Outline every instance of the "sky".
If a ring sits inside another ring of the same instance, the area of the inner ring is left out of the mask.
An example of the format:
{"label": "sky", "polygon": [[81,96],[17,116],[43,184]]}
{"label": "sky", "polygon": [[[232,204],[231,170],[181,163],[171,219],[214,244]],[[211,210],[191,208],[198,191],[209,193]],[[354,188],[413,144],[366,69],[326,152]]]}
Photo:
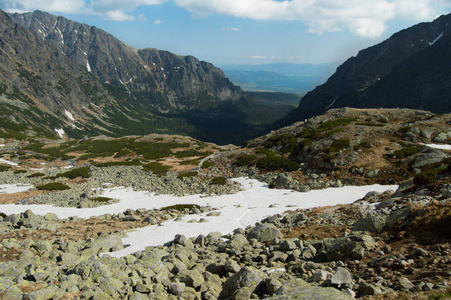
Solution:
{"label": "sky", "polygon": [[0,8],[8,12],[23,12],[41,10],[105,30],[134,48],[155,48],[172,52],[179,55],[192,55],[201,60],[212,62],[217,65],[232,64],[262,64],[282,62],[295,63],[318,63],[341,62],[352,56],[357,55],[358,51],[383,41],[398,31],[422,22],[429,22],[441,15],[451,13],[451,0],[254,0],[60,0],[0,0]]}

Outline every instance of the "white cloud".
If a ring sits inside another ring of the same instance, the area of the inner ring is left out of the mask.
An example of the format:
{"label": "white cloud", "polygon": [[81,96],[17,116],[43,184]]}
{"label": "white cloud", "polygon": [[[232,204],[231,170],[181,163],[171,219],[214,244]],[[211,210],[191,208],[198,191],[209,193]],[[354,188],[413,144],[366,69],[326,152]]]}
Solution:
{"label": "white cloud", "polygon": [[154,23],[156,25],[162,24],[162,21],[160,20],[155,20]]}
{"label": "white cloud", "polygon": [[41,10],[51,12],[70,13],[76,11],[80,11],[84,8],[85,4],[85,0],[6,0],[4,1],[0,1],[0,7],[4,10],[10,12],[27,12],[37,10]]}
{"label": "white cloud", "polygon": [[309,32],[320,33],[348,29],[358,35],[368,37],[379,37],[386,28],[385,22],[397,18],[403,18],[417,21],[428,20],[435,17],[451,8],[450,0],[375,0],[371,1],[355,0],[286,0],[282,1],[266,0],[173,0],[180,6],[192,12],[194,16],[201,17],[210,14],[220,14],[259,20],[268,20],[303,21],[309,24]]}
{"label": "white cloud", "polygon": [[[321,34],[327,32],[349,30],[357,35],[367,37],[378,37],[385,31],[387,21],[398,19],[412,20],[417,22],[430,20],[443,13],[448,13],[451,9],[451,0],[374,0],[370,1],[360,0],[130,0],[126,1],[120,0],[0,0],[0,7],[8,11],[30,11],[39,9],[51,12],[72,13],[81,13],[98,15],[115,21],[142,20],[146,17],[134,15],[139,7],[146,6],[158,5],[171,1],[191,12],[195,17],[202,17],[212,14],[218,14],[258,20],[269,20],[300,21],[308,24],[310,32]],[[240,31],[238,27],[230,30]]]}
{"label": "white cloud", "polygon": [[108,19],[116,21],[132,21],[136,18],[132,15],[128,15],[119,10],[115,10],[113,11],[109,11],[105,12],[105,16],[106,15]]}

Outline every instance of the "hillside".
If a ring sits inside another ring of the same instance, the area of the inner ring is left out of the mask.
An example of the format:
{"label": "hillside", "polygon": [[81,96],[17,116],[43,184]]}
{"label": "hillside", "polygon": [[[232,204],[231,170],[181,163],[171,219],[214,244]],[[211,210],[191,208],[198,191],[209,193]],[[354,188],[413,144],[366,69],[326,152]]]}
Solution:
{"label": "hillside", "polygon": [[179,56],[168,52],[150,48],[141,50],[135,49],[125,44],[113,36],[97,28],[52,15],[41,11],[22,14],[12,14],[11,17],[21,26],[33,31],[44,40],[49,42],[62,53],[70,59],[83,67],[104,82],[108,82],[112,85],[128,93],[129,99],[150,107],[153,111],[166,114],[194,110],[206,110],[216,107],[222,102],[237,101],[242,97],[242,91],[226,78],[221,70],[206,62],[202,62],[191,56]]}
{"label": "hillside", "polygon": [[323,84],[305,95],[296,110],[288,116],[275,124],[279,127],[290,124],[321,114],[331,108],[344,107],[374,108],[385,107],[415,108],[428,110],[438,113],[447,113],[451,111],[450,100],[450,42],[451,36],[450,32],[451,14],[440,17],[432,22],[419,24],[407,29],[398,32],[382,43],[360,51],[356,57],[352,57],[338,67],[336,72]]}
{"label": "hillside", "polygon": [[232,143],[239,144],[266,131],[265,127],[293,110],[292,106],[285,106],[285,99],[291,99],[291,95],[277,94],[247,95],[225,78],[221,70],[206,62],[201,62],[191,56],[181,57],[165,51],[153,49],[135,50],[100,29],[38,11],[34,13],[12,15],[19,25],[6,14],[1,13],[3,50],[1,58],[3,70],[0,80],[2,115],[0,138],[25,138],[24,134],[11,135],[14,129],[29,129],[27,134],[58,138],[79,138],[100,135],[119,137],[124,135],[158,133],[189,135],[202,140],[225,144]]}
{"label": "hillside", "polygon": [[341,108],[273,132],[248,142],[245,147],[220,147],[188,137],[156,134],[118,138],[101,137],[58,142],[31,138],[20,140],[0,139],[0,244],[0,267],[5,272],[1,278],[0,297],[4,299],[37,298],[86,298],[90,297],[152,299],[227,299],[231,297],[281,299],[300,297],[308,299],[348,299],[368,297],[372,299],[441,299],[449,296],[450,264],[449,226],[451,206],[450,115],[440,115],[421,110]]}

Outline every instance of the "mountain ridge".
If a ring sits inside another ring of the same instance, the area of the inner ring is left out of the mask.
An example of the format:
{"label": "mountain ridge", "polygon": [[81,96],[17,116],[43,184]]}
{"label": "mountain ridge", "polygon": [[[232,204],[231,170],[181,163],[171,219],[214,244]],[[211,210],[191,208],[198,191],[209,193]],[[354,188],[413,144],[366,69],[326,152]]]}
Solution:
{"label": "mountain ridge", "polygon": [[[306,94],[302,99],[297,109],[290,115],[275,123],[277,128],[321,114],[331,108],[350,106],[368,108],[384,106],[391,107],[417,108],[418,101],[409,101],[405,97],[402,106],[399,98],[404,95],[398,94],[398,89],[394,87],[384,93],[386,94],[393,93],[395,100],[380,101],[372,105],[372,97],[368,92],[365,97],[357,95],[374,85],[384,81],[385,77],[393,75],[392,71],[396,68],[404,68],[404,73],[415,73],[415,65],[406,66],[407,61],[419,55],[426,49],[435,49],[439,52],[444,40],[446,39],[451,28],[451,14],[441,16],[432,22],[418,24],[394,34],[388,39],[378,44],[360,51],[356,57],[352,57],[339,66],[334,74],[325,83]],[[449,97],[436,102],[427,97],[428,101],[423,100],[422,109],[430,110],[436,112],[449,112]],[[447,60],[438,64],[437,68],[449,68]],[[397,79],[389,79],[393,81],[402,82],[402,73],[398,72]],[[431,81],[433,77],[424,78],[420,84],[426,84],[426,80]],[[442,95],[449,94],[449,90],[443,91]],[[420,95],[409,95],[414,98]],[[351,99],[360,99],[355,101]]]}
{"label": "mountain ridge", "polygon": [[225,77],[223,72],[212,64],[198,60],[192,56],[181,56],[165,51],[152,48],[140,49],[134,49],[108,33],[96,27],[72,21],[60,16],[56,16],[40,11],[21,14],[16,13],[10,15],[18,24],[35,32],[45,40],[53,44],[56,48],[78,64],[84,67],[100,79],[126,91],[132,97],[141,103],[150,105],[154,112],[163,113],[175,113],[193,109],[208,109],[214,107],[226,101],[239,101],[243,95],[241,89],[235,86]]}

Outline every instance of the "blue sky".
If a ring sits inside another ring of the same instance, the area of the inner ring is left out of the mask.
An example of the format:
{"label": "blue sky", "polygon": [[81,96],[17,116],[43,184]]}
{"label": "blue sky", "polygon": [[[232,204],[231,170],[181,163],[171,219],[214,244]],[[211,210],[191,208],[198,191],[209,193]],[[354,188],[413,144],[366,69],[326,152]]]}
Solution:
{"label": "blue sky", "polygon": [[257,64],[281,62],[302,63],[320,63],[342,61],[351,56],[356,55],[359,50],[378,43],[398,31],[424,21],[431,21],[440,15],[451,12],[451,0],[261,0],[66,0],[0,0],[0,8],[10,12],[24,12],[39,9],[80,22],[103,29],[135,48],[155,48],[169,51],[181,55],[192,55],[200,59],[217,64]]}

